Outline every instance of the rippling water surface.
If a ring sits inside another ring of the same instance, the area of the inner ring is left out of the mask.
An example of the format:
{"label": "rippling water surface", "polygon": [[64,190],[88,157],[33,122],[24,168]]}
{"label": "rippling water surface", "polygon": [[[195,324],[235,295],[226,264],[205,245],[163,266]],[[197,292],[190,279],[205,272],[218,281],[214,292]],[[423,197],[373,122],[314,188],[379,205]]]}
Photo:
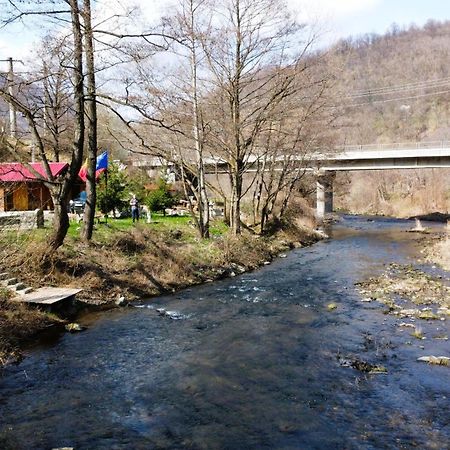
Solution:
{"label": "rippling water surface", "polygon": [[[381,273],[388,262],[411,263],[416,256],[411,234],[404,232],[412,223],[392,220],[369,222],[363,218],[344,217],[342,223],[334,227],[333,239],[306,249],[299,249],[255,272],[148,301],[134,307],[88,316],[83,319],[88,328],[84,333],[63,335],[50,343],[33,348],[21,364],[6,368],[0,376],[0,449],[47,449],[66,446],[81,449],[151,449],[156,448],[233,449],[307,449],[450,448],[450,369],[418,363],[416,357],[430,354],[450,356],[448,341],[427,340],[410,342],[409,332],[398,327],[398,318],[382,314],[380,304],[362,302],[353,282]],[[369,375],[339,365],[338,354],[384,365],[389,374]],[[450,333],[448,322],[423,322],[424,333]],[[177,320],[158,314],[157,307],[178,312]],[[339,305],[335,311],[328,311],[326,305],[332,301]]]}

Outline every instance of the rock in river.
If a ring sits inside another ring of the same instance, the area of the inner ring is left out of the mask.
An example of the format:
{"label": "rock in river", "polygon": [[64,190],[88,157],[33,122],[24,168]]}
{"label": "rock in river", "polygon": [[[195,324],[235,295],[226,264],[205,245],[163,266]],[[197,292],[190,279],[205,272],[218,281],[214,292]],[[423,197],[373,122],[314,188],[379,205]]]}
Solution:
{"label": "rock in river", "polygon": [[72,333],[74,332],[78,332],[82,331],[86,329],[86,327],[79,325],[81,324],[75,323],[70,323],[65,325],[65,329],[70,332]]}
{"label": "rock in river", "polygon": [[180,320],[188,318],[188,316],[182,314],[182,313],[175,311],[170,311],[163,308],[159,308],[155,310],[162,316],[167,317],[173,320]]}
{"label": "rock in river", "polygon": [[437,356],[422,356],[417,359],[417,361],[426,362],[429,364],[446,366],[450,367],[450,357],[441,356],[435,357]]}

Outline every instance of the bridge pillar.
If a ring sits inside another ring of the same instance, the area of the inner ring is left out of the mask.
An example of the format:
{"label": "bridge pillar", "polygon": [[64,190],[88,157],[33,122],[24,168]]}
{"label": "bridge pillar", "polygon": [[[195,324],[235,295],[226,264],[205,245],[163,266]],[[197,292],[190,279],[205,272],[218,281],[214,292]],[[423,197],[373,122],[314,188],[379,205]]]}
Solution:
{"label": "bridge pillar", "polygon": [[328,214],[333,212],[333,183],[335,176],[335,172],[327,172],[326,174],[320,175],[317,179],[317,194],[316,213],[318,220],[323,220],[326,216]]}

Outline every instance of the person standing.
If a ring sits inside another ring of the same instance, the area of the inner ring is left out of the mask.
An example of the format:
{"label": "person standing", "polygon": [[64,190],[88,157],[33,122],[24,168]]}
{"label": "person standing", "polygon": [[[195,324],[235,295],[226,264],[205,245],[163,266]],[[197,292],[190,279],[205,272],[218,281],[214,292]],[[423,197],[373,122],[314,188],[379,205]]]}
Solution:
{"label": "person standing", "polygon": [[131,211],[133,224],[135,221],[139,221],[139,204],[137,199],[134,193],[130,201]]}

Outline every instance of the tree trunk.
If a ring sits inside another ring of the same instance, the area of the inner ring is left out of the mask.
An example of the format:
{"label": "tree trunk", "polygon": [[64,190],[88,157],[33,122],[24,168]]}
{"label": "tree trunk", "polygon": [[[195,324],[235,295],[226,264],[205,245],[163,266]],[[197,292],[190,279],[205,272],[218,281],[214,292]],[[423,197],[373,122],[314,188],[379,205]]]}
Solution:
{"label": "tree trunk", "polygon": [[260,222],[260,233],[262,236],[265,232],[265,229],[268,217],[267,209],[265,204],[261,211]]}
{"label": "tree trunk", "polygon": [[201,238],[209,238],[209,224],[210,220],[209,213],[209,200],[207,194],[205,179],[205,174],[203,158],[203,136],[200,130],[200,111],[198,97],[197,74],[197,64],[195,20],[195,8],[192,0],[190,0],[190,24],[189,24],[191,36],[190,46],[191,58],[191,90],[192,102],[193,124],[193,134],[195,145],[197,161],[198,184],[197,188],[198,190],[199,230]]}
{"label": "tree trunk", "polygon": [[237,235],[241,233],[240,211],[242,192],[243,156],[243,147],[241,137],[241,77],[243,68],[242,63],[241,47],[242,43],[241,26],[240,0],[237,0],[234,5],[234,17],[236,25],[235,38],[235,57],[233,71],[234,78],[232,83],[231,110],[231,114],[233,126],[233,146],[232,183],[231,206],[231,229],[233,234]]}
{"label": "tree trunk", "polygon": [[85,104],[87,124],[88,144],[88,166],[86,184],[86,202],[84,212],[81,236],[83,240],[88,241],[92,238],[94,224],[96,203],[96,181],[95,177],[96,173],[97,145],[97,121],[96,98],[96,87],[95,76],[94,59],[93,36],[91,22],[91,9],[90,0],[84,0],[83,20],[84,22],[84,46],[86,61],[87,94]]}
{"label": "tree trunk", "polygon": [[233,175],[231,199],[230,223],[232,234],[237,235],[241,233],[240,208],[241,204],[242,190],[242,176],[239,172],[239,170],[235,170],[232,175]]}
{"label": "tree trunk", "polygon": [[57,195],[52,195],[52,200],[54,204],[53,228],[53,232],[50,238],[49,243],[49,250],[47,256],[55,252],[63,243],[66,236],[69,228],[68,207],[68,202],[62,202],[61,195],[55,194]]}
{"label": "tree trunk", "polygon": [[78,175],[82,163],[84,144],[84,96],[83,77],[82,54],[82,40],[81,27],[79,19],[79,12],[77,0],[69,0],[71,11],[71,21],[73,37],[74,52],[73,50],[74,66],[73,74],[74,92],[75,131],[73,143],[72,158],[69,169],[59,186],[55,187],[51,193],[54,206],[54,211],[53,232],[49,242],[49,255],[63,244],[65,238],[69,227],[68,210],[68,202],[71,189]]}

